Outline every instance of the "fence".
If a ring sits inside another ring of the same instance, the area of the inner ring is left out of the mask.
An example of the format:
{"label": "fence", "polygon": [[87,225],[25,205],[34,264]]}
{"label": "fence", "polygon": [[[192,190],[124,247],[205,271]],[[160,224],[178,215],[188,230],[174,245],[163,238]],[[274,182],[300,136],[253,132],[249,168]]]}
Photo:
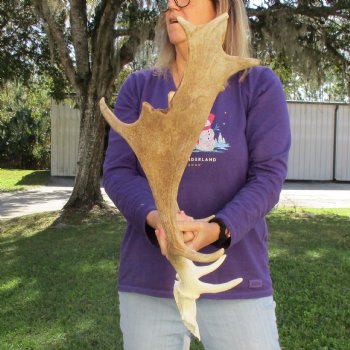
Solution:
{"label": "fence", "polygon": [[336,139],[334,152],[335,156],[334,163],[334,180],[343,181],[350,181],[350,105],[345,106],[341,105],[336,113],[335,126],[335,135]]}
{"label": "fence", "polygon": [[[292,180],[341,181],[350,181],[350,105],[327,103],[288,102],[292,133],[292,146],[289,161],[289,170],[287,179]],[[75,176],[76,172],[79,132],[79,111],[62,104],[53,104],[51,109],[52,131],[51,160],[51,176]]]}
{"label": "fence", "polygon": [[78,109],[74,109],[66,105],[53,103],[51,107],[51,176],[75,176],[77,169],[77,164],[78,146],[80,130],[80,113]]}
{"label": "fence", "polygon": [[325,103],[309,103],[289,102],[288,107],[290,115],[292,134],[292,146],[289,159],[289,169],[287,179],[294,180],[311,180],[328,181],[332,180],[343,181],[350,181],[350,106],[337,104]]}

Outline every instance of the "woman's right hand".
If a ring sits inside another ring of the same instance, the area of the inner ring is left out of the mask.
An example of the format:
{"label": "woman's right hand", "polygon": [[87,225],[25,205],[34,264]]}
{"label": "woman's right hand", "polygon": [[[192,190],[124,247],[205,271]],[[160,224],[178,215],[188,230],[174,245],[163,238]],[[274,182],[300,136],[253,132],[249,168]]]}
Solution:
{"label": "woman's right hand", "polygon": [[[146,221],[148,225],[155,229],[155,233],[163,255],[167,257],[167,241],[166,234],[161,224],[159,214],[157,210],[152,210],[154,211],[149,212],[146,217]],[[176,218],[178,222],[184,221],[188,222],[194,220],[193,217],[189,216],[183,211],[179,211],[176,215]],[[183,232],[183,237],[184,243],[191,242],[194,238],[194,234],[191,232]]]}

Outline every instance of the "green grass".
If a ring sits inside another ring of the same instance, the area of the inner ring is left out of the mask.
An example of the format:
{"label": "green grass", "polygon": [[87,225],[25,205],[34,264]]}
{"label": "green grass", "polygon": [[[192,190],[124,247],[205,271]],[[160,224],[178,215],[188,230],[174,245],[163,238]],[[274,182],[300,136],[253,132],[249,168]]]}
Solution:
{"label": "green grass", "polygon": [[315,209],[306,211],[292,212],[285,210],[274,211],[269,217],[268,222],[270,229],[270,256],[272,276],[274,281],[275,297],[278,306],[277,313],[281,342],[286,349],[335,350],[349,349],[350,339],[350,251],[350,209],[330,210]]}
{"label": "green grass", "polygon": [[[116,272],[118,268],[118,251],[125,224],[124,219],[117,214],[95,211],[86,218],[74,215],[67,225],[58,220],[59,213],[50,213],[26,216],[0,222],[0,350],[36,349],[63,349],[80,350],[91,349],[122,350],[122,342],[118,322],[118,308],[116,292]],[[288,350],[344,350],[349,348],[350,311],[350,284],[349,280],[350,260],[349,248],[350,209],[336,210],[296,210],[278,209],[269,214],[271,267],[274,283],[278,322],[282,347]],[[204,349],[199,342],[192,342],[191,350]]]}
{"label": "green grass", "polygon": [[8,169],[4,169],[0,168],[0,192],[4,192],[17,191],[36,186],[43,186],[47,185],[50,174],[50,171],[40,170],[26,170]]}
{"label": "green grass", "polygon": [[15,349],[121,349],[121,339],[118,327],[118,312],[116,296],[116,272],[118,247],[124,224],[123,218],[115,215],[102,216],[95,214],[84,220],[75,220],[68,225],[55,222],[58,214],[51,213],[21,217],[0,223],[1,230],[0,261],[0,350]]}

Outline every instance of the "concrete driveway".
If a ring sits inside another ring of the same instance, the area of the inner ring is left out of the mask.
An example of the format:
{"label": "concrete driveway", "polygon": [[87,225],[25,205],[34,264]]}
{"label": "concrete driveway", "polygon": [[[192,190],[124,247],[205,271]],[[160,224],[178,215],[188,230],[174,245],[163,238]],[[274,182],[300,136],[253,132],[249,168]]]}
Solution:
{"label": "concrete driveway", "polygon": [[280,198],[279,206],[293,206],[309,208],[350,208],[350,183],[324,182],[285,182]]}
{"label": "concrete driveway", "polygon": [[[18,192],[0,193],[0,219],[4,219],[28,214],[60,210],[68,200],[72,191],[74,184],[74,178],[61,178],[53,177],[47,186],[40,187]],[[287,207],[332,208],[350,208],[350,183],[316,182],[287,182],[284,185],[278,206]],[[104,199],[113,205],[102,187],[101,189]]]}

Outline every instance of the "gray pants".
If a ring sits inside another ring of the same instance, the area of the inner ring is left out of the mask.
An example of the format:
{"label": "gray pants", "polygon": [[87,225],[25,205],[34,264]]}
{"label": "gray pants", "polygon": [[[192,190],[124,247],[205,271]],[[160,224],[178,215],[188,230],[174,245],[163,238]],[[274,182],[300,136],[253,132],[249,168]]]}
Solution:
{"label": "gray pants", "polygon": [[[212,300],[202,299],[197,301],[197,320],[201,336],[201,340],[206,350],[280,350],[275,313],[275,303],[272,297],[242,300]],[[120,324],[123,335],[124,350],[188,350],[190,346],[190,335],[182,322],[174,300],[173,299],[159,298],[133,293],[119,293],[121,319]]]}

